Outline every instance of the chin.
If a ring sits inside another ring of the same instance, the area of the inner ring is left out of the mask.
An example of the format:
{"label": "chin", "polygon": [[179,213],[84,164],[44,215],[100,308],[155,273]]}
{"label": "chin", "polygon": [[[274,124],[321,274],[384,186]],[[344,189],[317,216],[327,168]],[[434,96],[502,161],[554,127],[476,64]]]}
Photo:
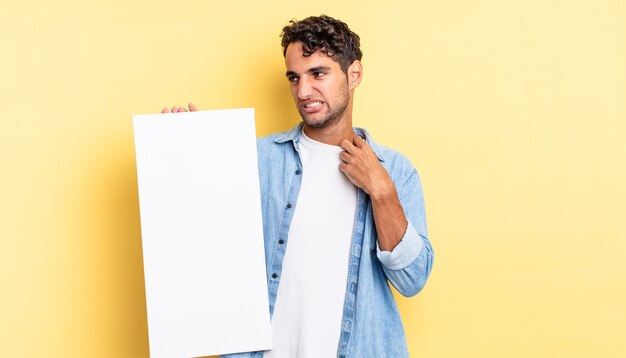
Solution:
{"label": "chin", "polygon": [[329,122],[327,121],[309,121],[305,119],[304,120],[305,124],[309,127],[314,128],[323,128],[328,126]]}
{"label": "chin", "polygon": [[304,115],[301,114],[301,117],[306,125],[309,127],[314,128],[323,128],[327,126],[330,122],[328,118],[320,118],[322,119],[316,118],[308,118]]}

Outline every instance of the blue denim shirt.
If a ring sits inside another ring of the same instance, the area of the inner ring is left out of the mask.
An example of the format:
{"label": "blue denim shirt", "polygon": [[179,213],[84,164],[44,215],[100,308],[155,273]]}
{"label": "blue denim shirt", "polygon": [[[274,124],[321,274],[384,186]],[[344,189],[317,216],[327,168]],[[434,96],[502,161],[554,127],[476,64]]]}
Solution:
{"label": "blue denim shirt", "polygon": [[[355,128],[355,133],[364,138],[392,178],[409,224],[401,241],[392,252],[379,251],[377,237],[370,198],[362,189],[358,189],[356,210],[350,255],[345,299],[337,357],[408,357],[405,334],[397,307],[388,283],[389,281],[403,296],[413,296],[423,288],[430,273],[433,261],[433,250],[428,239],[423,196],[418,173],[406,157],[395,151],[375,143],[365,129]],[[282,270],[282,263],[288,244],[288,232],[297,202],[303,170],[299,155],[299,143],[302,127],[302,123],[288,131],[257,139],[268,291],[270,316],[273,312]],[[250,352],[223,356],[242,358],[261,358],[264,352]]]}

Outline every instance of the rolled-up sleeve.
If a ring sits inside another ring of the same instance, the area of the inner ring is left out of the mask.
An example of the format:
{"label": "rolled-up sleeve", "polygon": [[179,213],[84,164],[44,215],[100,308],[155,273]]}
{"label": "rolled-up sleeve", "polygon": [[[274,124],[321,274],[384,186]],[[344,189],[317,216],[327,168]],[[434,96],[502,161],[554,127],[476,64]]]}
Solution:
{"label": "rolled-up sleeve", "polygon": [[377,242],[377,256],[381,263],[387,268],[393,270],[400,270],[410,265],[418,256],[422,248],[423,244],[417,232],[411,223],[409,222],[405,233],[402,239],[391,252],[389,251],[381,251]]}

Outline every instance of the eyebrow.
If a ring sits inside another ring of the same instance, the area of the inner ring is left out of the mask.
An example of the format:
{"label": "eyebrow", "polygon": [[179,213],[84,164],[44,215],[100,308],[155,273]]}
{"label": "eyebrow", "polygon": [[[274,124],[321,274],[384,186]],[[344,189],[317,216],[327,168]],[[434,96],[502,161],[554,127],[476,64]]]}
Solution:
{"label": "eyebrow", "polygon": [[[315,67],[309,68],[306,72],[308,73],[323,72],[321,71],[326,72],[330,71],[330,67],[326,66],[317,66]],[[299,76],[296,72],[290,70],[286,72],[286,77]]]}
{"label": "eyebrow", "polygon": [[307,70],[308,73],[312,73],[324,71],[327,72],[330,70],[330,67],[326,66],[316,66],[318,67],[314,67]]}

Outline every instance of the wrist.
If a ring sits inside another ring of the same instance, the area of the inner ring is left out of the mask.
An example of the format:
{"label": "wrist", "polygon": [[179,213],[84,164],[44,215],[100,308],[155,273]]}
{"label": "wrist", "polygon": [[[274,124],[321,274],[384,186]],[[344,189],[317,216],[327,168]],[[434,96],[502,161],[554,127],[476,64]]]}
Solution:
{"label": "wrist", "polygon": [[383,204],[398,201],[397,193],[394,186],[392,182],[390,186],[389,184],[379,186],[370,192],[368,193],[371,199],[374,204]]}

